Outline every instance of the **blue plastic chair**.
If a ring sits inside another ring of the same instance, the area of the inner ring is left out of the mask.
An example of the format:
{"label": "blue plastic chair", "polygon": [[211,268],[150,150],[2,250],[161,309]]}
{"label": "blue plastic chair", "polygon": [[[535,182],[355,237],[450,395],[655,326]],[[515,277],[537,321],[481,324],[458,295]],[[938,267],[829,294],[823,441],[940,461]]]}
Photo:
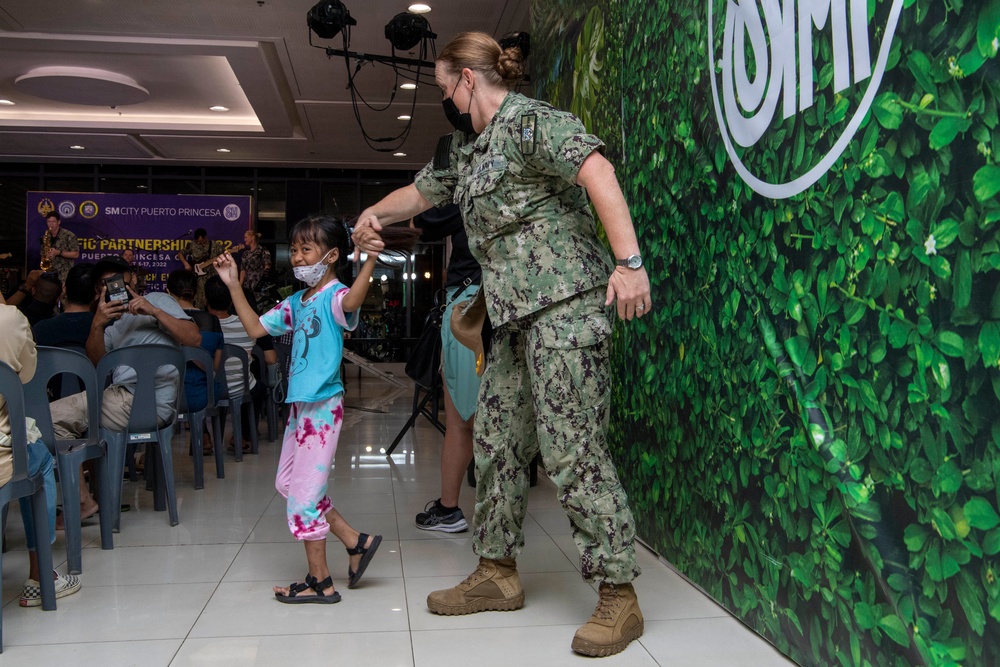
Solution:
{"label": "blue plastic chair", "polygon": [[215,442],[214,451],[217,478],[224,479],[224,453],[222,447],[222,438],[219,414],[214,386],[214,359],[207,351],[200,347],[182,346],[182,352],[187,363],[197,362],[206,373],[207,393],[207,402],[205,407],[197,411],[190,410],[183,390],[180,397],[179,418],[188,422],[191,432],[191,442],[195,479],[195,489],[204,489],[203,428],[206,417],[211,421],[213,438]]}
{"label": "blue plastic chair", "polygon": [[231,415],[232,427],[234,438],[234,448],[237,462],[241,462],[243,457],[242,444],[242,409],[249,409],[249,422],[253,427],[250,434],[251,446],[251,453],[258,454],[259,446],[256,424],[256,417],[249,385],[249,361],[248,356],[244,349],[239,346],[227,343],[224,347],[220,372],[224,372],[227,360],[231,358],[239,361],[242,367],[243,386],[240,396],[230,396],[228,382],[221,383],[223,391],[218,401],[219,408],[228,408]]}
{"label": "blue plastic chair", "polygon": [[[0,507],[6,508],[10,501],[30,496],[34,522],[37,553],[43,610],[56,610],[56,603],[54,578],[49,574],[53,571],[47,507],[43,478],[41,474],[32,476],[28,472],[28,459],[23,386],[19,377],[7,364],[0,362],[0,392],[6,400],[11,430],[10,436],[13,459],[13,474],[11,479],[0,488]],[[0,615],[0,652],[2,652],[2,615]],[[0,568],[2,568],[2,552],[0,552]]]}
{"label": "blue plastic chair", "polygon": [[259,381],[264,383],[265,391],[265,399],[264,404],[267,426],[268,441],[272,442],[275,440],[277,424],[277,415],[276,406],[273,400],[273,395],[274,387],[267,385],[268,372],[263,350],[258,346],[255,345],[252,350],[253,357],[257,360],[260,377]]}
{"label": "blue plastic chair", "polygon": [[[141,443],[149,443],[158,452],[159,466],[152,452],[147,451],[146,464],[148,474],[150,468],[155,469],[154,510],[164,510],[163,495],[171,527],[179,524],[172,458],[171,439],[176,421],[177,402],[170,406],[175,416],[161,425],[156,414],[157,398],[154,391],[156,373],[163,366],[177,371],[177,397],[183,393],[185,364],[184,354],[178,347],[161,344],[148,344],[119,348],[107,353],[97,366],[98,381],[102,382],[119,366],[131,367],[136,373],[135,391],[127,431],[117,432],[101,426],[102,437],[107,441],[112,479],[121,480],[124,474],[126,449],[130,446]],[[115,493],[113,526],[116,533],[120,530],[122,483],[112,484]]]}
{"label": "blue plastic chair", "polygon": [[[78,503],[80,480],[80,467],[84,461],[96,460],[97,485],[102,549],[113,550],[112,515],[111,509],[114,498],[106,443],[99,438],[100,392],[95,368],[87,356],[73,350],[40,346],[37,350],[37,365],[34,377],[25,387],[28,416],[34,418],[44,441],[55,457],[63,499],[68,566],[70,574],[82,573],[82,546],[80,508]],[[64,373],[64,384],[67,376],[81,386],[87,397],[89,432],[87,437],[78,439],[57,440],[54,433],[46,389],[52,378]]]}
{"label": "blue plastic chair", "polygon": [[[69,372],[61,376],[55,386],[58,387],[57,395],[54,395],[54,399],[66,397],[80,392],[85,390],[84,382]],[[73,344],[65,344],[54,347],[76,351],[86,357],[86,351],[84,346]],[[50,380],[50,389],[52,389],[52,383]]]}

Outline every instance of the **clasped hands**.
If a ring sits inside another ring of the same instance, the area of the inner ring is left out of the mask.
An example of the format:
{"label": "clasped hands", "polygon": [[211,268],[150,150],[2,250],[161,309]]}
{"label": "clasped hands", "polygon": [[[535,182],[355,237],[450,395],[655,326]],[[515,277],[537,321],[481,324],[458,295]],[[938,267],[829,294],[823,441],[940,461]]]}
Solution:
{"label": "clasped hands", "polygon": [[355,247],[353,260],[358,261],[360,252],[373,253],[378,253],[384,250],[385,245],[378,232],[382,231],[382,226],[379,222],[376,216],[369,214],[361,217],[356,221],[352,235],[352,241]]}

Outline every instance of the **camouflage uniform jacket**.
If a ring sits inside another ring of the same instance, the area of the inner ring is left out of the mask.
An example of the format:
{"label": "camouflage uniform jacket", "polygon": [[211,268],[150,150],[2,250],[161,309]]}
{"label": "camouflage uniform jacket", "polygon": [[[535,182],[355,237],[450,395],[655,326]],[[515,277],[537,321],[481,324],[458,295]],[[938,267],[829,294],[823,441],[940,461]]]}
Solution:
{"label": "camouflage uniform jacket", "polygon": [[[73,252],[79,250],[79,244],[77,236],[73,232],[61,227],[55,237],[51,239],[51,247],[60,251]],[[51,259],[51,271],[58,274],[60,280],[64,282],[69,272],[76,260],[67,258],[61,256],[57,256]],[[44,242],[44,234],[41,240]],[[50,234],[47,230],[45,234]]]}
{"label": "camouflage uniform jacket", "polygon": [[472,252],[482,266],[489,314],[494,327],[526,316],[592,288],[606,285],[613,266],[608,252],[596,235],[596,224],[584,189],[576,184],[576,176],[589,153],[605,145],[587,131],[574,115],[515,93],[509,93],[484,131],[477,136],[453,133],[447,159],[437,158],[418,173],[414,181],[419,192],[436,207],[453,201],[461,207]]}

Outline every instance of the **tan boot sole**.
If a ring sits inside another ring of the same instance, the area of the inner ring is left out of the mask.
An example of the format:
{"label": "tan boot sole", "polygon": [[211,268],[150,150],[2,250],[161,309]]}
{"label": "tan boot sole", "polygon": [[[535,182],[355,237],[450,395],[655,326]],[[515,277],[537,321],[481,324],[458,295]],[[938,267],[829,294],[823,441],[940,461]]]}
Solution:
{"label": "tan boot sole", "polygon": [[462,605],[447,605],[436,602],[428,595],[427,604],[428,608],[431,612],[442,615],[463,615],[487,611],[512,611],[521,608],[524,602],[524,595],[523,591],[518,595],[512,598],[498,600],[486,598],[478,598]]}
{"label": "tan boot sole", "polygon": [[597,644],[574,637],[572,644],[572,650],[581,654],[594,657],[605,657],[619,653],[625,649],[628,644],[642,636],[644,629],[644,622],[640,621],[640,623],[629,630],[619,641],[609,645]]}

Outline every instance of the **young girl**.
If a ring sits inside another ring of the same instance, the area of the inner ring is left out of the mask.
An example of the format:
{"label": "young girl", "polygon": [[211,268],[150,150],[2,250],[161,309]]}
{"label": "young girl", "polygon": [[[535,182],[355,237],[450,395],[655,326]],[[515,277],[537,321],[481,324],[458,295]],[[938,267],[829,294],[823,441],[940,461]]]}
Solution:
{"label": "young girl", "polygon": [[[273,587],[276,598],[283,603],[336,603],[342,598],[333,585],[326,560],[326,536],[330,531],[344,544],[350,557],[348,588],[356,587],[383,538],[356,532],[333,506],[327,494],[327,484],[343,418],[343,386],[340,375],[343,344],[342,331],[355,329],[377,259],[377,253],[370,253],[350,288],[338,281],[336,270],[348,260],[348,231],[341,220],[331,216],[317,216],[299,221],[290,232],[292,266],[296,278],[309,285],[258,318],[244,296],[235,262],[227,252],[214,262],[219,275],[228,287],[241,322],[253,338],[294,332],[287,400],[291,405],[276,477],[276,488],[287,500],[287,520],[292,534],[304,543],[309,569],[304,581],[285,587]],[[412,247],[415,238],[411,232],[398,247]]]}

